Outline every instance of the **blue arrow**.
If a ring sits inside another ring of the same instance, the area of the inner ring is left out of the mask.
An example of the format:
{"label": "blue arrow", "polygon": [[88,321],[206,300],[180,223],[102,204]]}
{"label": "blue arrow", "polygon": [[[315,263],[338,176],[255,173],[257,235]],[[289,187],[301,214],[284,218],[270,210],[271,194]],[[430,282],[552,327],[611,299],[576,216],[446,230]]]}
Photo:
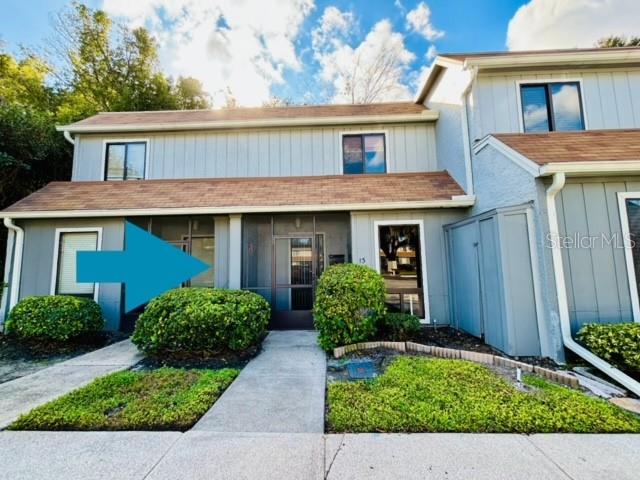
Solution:
{"label": "blue arrow", "polygon": [[125,223],[125,237],[126,243],[124,251],[77,251],[77,266],[76,275],[78,283],[122,283],[126,284],[125,309],[128,312],[145,303],[154,297],[176,286],[211,267],[207,264],[185,253],[176,247],[150,234],[129,222]]}

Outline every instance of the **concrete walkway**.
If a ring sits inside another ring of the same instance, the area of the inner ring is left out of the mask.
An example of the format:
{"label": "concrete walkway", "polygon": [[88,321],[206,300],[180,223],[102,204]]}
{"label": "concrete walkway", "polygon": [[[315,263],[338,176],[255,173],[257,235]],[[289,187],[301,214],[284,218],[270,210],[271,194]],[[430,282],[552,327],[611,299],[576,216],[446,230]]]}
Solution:
{"label": "concrete walkway", "polygon": [[68,360],[23,377],[0,384],[0,429],[5,428],[22,414],[26,413],[36,406],[40,405],[87,384],[96,378],[117,371],[127,369],[139,361],[142,357],[135,346],[128,339],[103,348]]}
{"label": "concrete walkway", "polygon": [[244,368],[238,377],[214,405],[193,428],[194,431],[205,432],[266,433],[322,433],[324,429],[324,405],[326,374],[326,358],[324,352],[317,346],[317,333],[310,331],[271,331],[263,343],[263,351]]}
{"label": "concrete walkway", "polygon": [[502,434],[357,434],[339,435],[262,433],[246,434],[191,431],[184,434],[173,432],[5,432],[0,432],[0,449],[3,461],[0,465],[0,479],[25,480],[80,478],[86,480],[117,479],[126,480],[189,478],[194,479],[369,479],[525,480],[530,479],[561,480],[636,480],[640,469],[640,435],[535,435],[531,436]]}

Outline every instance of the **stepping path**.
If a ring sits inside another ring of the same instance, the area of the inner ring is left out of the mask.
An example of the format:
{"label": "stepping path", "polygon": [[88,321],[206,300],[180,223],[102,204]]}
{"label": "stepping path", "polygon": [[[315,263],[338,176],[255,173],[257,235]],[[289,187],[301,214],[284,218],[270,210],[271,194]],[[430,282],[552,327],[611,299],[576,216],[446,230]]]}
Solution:
{"label": "stepping path", "polygon": [[89,383],[94,379],[116,371],[124,370],[136,364],[142,357],[135,346],[128,339],[74,358],[64,361],[29,375],[0,384],[0,429],[5,428],[22,414],[27,412],[36,407]]}
{"label": "stepping path", "polygon": [[212,407],[193,428],[194,431],[219,432],[266,433],[323,433],[326,372],[326,358],[324,352],[317,346],[317,333],[310,331],[271,331],[263,343],[263,351],[246,366],[237,378]]}

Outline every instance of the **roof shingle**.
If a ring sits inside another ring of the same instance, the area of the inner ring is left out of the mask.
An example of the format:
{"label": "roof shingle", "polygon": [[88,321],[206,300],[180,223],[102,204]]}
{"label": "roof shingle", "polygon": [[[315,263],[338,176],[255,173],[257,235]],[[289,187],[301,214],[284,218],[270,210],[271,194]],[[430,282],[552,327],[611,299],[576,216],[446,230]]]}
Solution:
{"label": "roof shingle", "polygon": [[640,161],[640,129],[627,129],[623,130],[597,130],[574,132],[560,132],[517,134],[492,134],[495,138],[539,165],[544,165],[549,163],[572,162],[633,161]]}
{"label": "roof shingle", "polygon": [[278,119],[314,118],[325,117],[362,116],[396,115],[419,114],[427,110],[424,105],[410,102],[397,102],[393,103],[379,103],[355,105],[323,105],[280,107],[238,108],[201,110],[150,111],[136,112],[104,112],[87,118],[73,124],[71,126],[124,126],[138,124],[197,123],[209,122]]}
{"label": "roof shingle", "polygon": [[464,195],[462,188],[445,172],[426,173],[292,177],[162,180],[150,180],[119,182],[54,182],[5,209],[2,213],[88,211],[119,211],[153,209],[192,208],[217,210],[245,208],[247,212],[282,207],[368,205],[373,209],[380,204],[450,200],[453,196]]}

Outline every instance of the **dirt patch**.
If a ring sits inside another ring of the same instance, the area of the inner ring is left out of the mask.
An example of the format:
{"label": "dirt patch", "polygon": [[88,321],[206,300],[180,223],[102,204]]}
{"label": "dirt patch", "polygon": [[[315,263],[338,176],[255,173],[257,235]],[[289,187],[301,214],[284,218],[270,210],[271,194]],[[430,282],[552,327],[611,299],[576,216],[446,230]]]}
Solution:
{"label": "dirt patch", "polygon": [[126,334],[115,332],[103,332],[98,335],[88,338],[81,338],[73,342],[64,344],[49,342],[28,342],[20,341],[13,337],[0,334],[0,384],[38,371],[54,364],[103,347],[127,338]]}
{"label": "dirt patch", "polygon": [[192,354],[147,356],[133,367],[133,370],[139,371],[152,370],[165,367],[192,369],[210,369],[233,368],[241,369],[261,351],[261,346],[255,346],[240,352],[226,351],[214,352],[207,354]]}

